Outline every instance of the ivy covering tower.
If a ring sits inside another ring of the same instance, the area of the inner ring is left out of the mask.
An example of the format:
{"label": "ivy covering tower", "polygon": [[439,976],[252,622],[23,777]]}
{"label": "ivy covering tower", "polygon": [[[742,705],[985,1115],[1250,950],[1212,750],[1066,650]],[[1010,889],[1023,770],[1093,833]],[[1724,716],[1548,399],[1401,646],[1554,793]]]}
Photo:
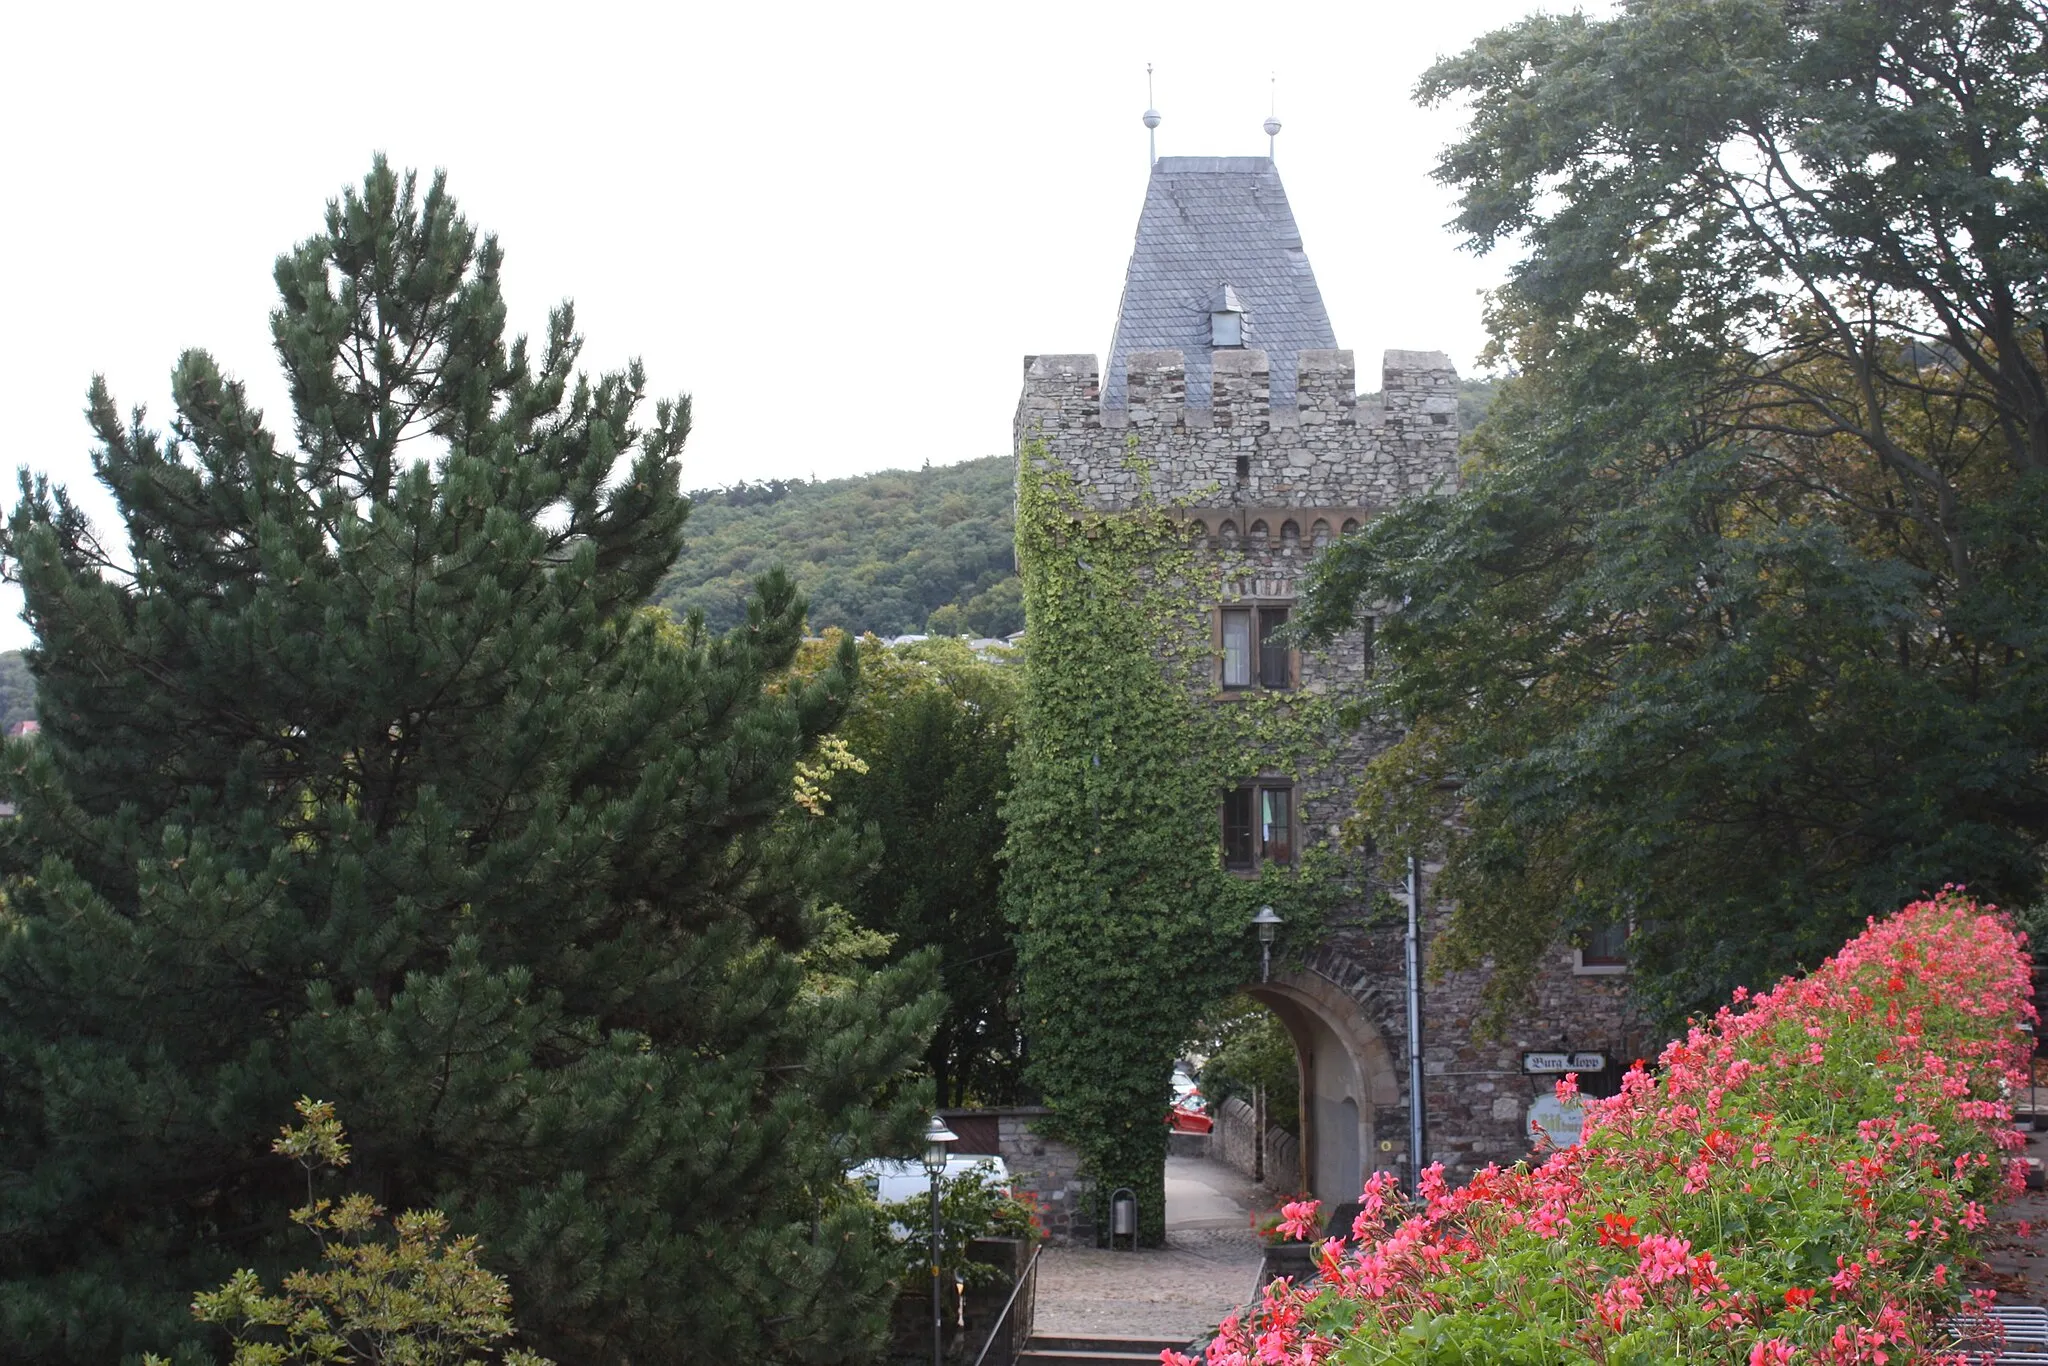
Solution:
{"label": "ivy covering tower", "polygon": [[[1527,1103],[1516,1098],[1525,1047],[1601,1050],[1587,1086],[1616,1084],[1633,1035],[1618,964],[1559,941],[1532,947],[1543,995],[1495,1037],[1473,1028],[1485,975],[1476,970],[1418,983],[1411,1016],[1395,880],[1383,854],[1344,836],[1361,776],[1401,735],[1359,705],[1376,694],[1371,613],[1387,613],[1384,599],[1316,641],[1297,637],[1300,588],[1316,558],[1404,503],[1458,480],[1459,378],[1444,354],[1388,351],[1377,394],[1359,395],[1354,353],[1339,348],[1277,168],[1269,157],[1159,157],[1152,167],[1108,353],[1026,356],[1017,412],[1018,558],[1029,626],[1006,888],[1018,929],[1021,990],[1034,1080],[1099,1187],[1129,1186],[1140,1202],[1140,1242],[1162,1235],[1164,1120],[1173,1058],[1223,999],[1242,987],[1285,1027],[1299,1064],[1298,1180],[1333,1206],[1351,1201],[1375,1171],[1413,1180],[1434,1163],[1454,1179],[1527,1152]],[[1269,969],[1253,928],[1262,905],[1282,920]],[[1432,939],[1452,908],[1424,892],[1419,938]]]}
{"label": "ivy covering tower", "polygon": [[537,346],[505,339],[499,246],[466,224],[438,177],[425,190],[378,161],[360,188],[329,205],[324,230],[278,261],[273,332],[294,412],[279,432],[203,351],[179,359],[168,433],[121,417],[103,383],[90,393],[97,471],[120,509],[125,548],[101,541],[62,490],[28,476],[4,546],[36,633],[42,736],[6,750],[3,794],[19,807],[0,844],[0,1338],[9,1362],[110,1362],[153,1350],[197,1362],[209,1346],[188,1312],[193,1293],[247,1265],[266,1274],[310,1259],[287,1215],[307,1191],[254,1154],[306,1093],[338,1102],[355,1136],[351,1183],[391,1210],[439,1207],[512,1284],[522,1345],[573,1362],[828,1361],[860,1356],[879,1333],[884,1268],[841,1174],[847,1161],[914,1133],[920,1096],[898,1084],[938,1014],[923,961],[872,974],[806,974],[811,898],[840,855],[828,827],[789,803],[794,766],[843,714],[855,657],[791,675],[805,608],[786,580],[763,580],[745,625],[721,637],[641,609],[678,550],[688,505],[677,489],[688,401],[645,404],[641,367],[586,377],[566,305]]}

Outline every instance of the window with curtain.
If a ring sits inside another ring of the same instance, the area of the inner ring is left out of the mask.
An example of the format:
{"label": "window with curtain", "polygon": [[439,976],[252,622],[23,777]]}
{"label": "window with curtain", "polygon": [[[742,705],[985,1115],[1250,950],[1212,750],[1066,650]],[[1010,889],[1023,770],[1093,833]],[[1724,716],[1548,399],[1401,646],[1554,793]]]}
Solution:
{"label": "window with curtain", "polygon": [[1291,811],[1292,801],[1291,789],[1283,787],[1262,787],[1259,793],[1261,805],[1261,823],[1260,838],[1263,857],[1270,863],[1291,864],[1293,860],[1293,845]]}
{"label": "window with curtain", "polygon": [[1252,685],[1252,670],[1253,611],[1249,609],[1224,609],[1222,613],[1222,686],[1227,689],[1245,688]]}
{"label": "window with curtain", "polygon": [[1266,864],[1292,866],[1295,849],[1292,785],[1281,782],[1251,782],[1224,792],[1222,818],[1224,865],[1233,871],[1254,872]]}
{"label": "window with curtain", "polygon": [[1273,691],[1294,687],[1294,653],[1278,634],[1289,620],[1289,608],[1279,606],[1229,607],[1220,609],[1221,663],[1220,686],[1228,691],[1256,686]]}

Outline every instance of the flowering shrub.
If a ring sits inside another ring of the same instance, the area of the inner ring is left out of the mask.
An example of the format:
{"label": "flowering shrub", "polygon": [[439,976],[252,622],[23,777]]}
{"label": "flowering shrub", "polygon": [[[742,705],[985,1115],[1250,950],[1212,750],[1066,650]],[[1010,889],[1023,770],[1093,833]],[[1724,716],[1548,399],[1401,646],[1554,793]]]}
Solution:
{"label": "flowering shrub", "polygon": [[[1434,1166],[1423,1173],[1417,1200],[1401,1200],[1384,1172],[1367,1184],[1352,1235],[1323,1243],[1312,1283],[1274,1282],[1248,1314],[1227,1320],[1206,1353],[1209,1366],[1313,1366],[1326,1360],[1520,1362],[1871,1362],[1944,1355],[1936,1320],[1963,1302],[1956,1272],[1972,1259],[1992,1201],[2025,1182],[2006,1093],[2023,1075],[2027,1051],[2015,1026],[2035,1016],[2022,937],[1952,888],[1870,927],[1814,973],[1726,1007],[1664,1050],[1654,1075],[1637,1062],[1614,1098],[1586,1101],[1585,1140],[1530,1167],[1489,1168],[1455,1191]],[[1318,1214],[1313,1202],[1289,1208],[1291,1234],[1310,1237]],[[1167,1366],[1191,1366],[1190,1358],[1167,1352]]]}

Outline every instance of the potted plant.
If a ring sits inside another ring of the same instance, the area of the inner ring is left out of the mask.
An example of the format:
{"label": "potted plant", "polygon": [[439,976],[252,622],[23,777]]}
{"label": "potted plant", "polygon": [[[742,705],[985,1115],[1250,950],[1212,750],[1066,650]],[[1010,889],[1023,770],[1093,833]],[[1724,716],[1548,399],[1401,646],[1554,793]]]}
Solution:
{"label": "potted plant", "polygon": [[1280,1277],[1290,1277],[1300,1284],[1313,1270],[1312,1222],[1317,1208],[1312,1195],[1300,1191],[1269,1211],[1252,1213],[1251,1225],[1264,1250],[1259,1286]]}

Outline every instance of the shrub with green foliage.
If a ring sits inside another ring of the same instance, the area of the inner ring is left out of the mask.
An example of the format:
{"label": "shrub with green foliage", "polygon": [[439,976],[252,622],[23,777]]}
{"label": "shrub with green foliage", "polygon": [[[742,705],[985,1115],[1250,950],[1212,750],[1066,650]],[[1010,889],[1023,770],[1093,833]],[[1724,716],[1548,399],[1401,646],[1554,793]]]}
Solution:
{"label": "shrub with green foliage", "polygon": [[[351,1156],[333,1105],[302,1098],[296,1105],[304,1127],[286,1127],[271,1149],[297,1162],[307,1173],[307,1203],[291,1212],[292,1221],[318,1241],[327,1269],[289,1273],[277,1294],[267,1293],[254,1270],[240,1269],[223,1288],[197,1295],[192,1312],[199,1321],[224,1327],[235,1337],[231,1366],[382,1366],[471,1366],[498,1360],[505,1366],[553,1366],[543,1357],[503,1344],[513,1333],[508,1286],[479,1264],[475,1237],[450,1238],[446,1216],[435,1210],[405,1212],[391,1221],[392,1238],[382,1236],[383,1208],[358,1191],[336,1201],[314,1195],[317,1175],[347,1166]],[[150,1355],[144,1366],[169,1366],[162,1358]]]}
{"label": "shrub with green foliage", "polygon": [[[1041,1243],[1047,1236],[1036,1207],[1029,1199],[1011,1195],[988,1168],[973,1168],[940,1180],[940,1272],[973,1289],[1005,1283],[1000,1267],[970,1260],[967,1255],[969,1243],[978,1238],[1014,1238]],[[897,1285],[903,1293],[916,1293],[929,1287],[931,1262],[929,1195],[921,1195],[879,1204],[879,1217],[889,1225],[889,1236],[897,1255]]]}

